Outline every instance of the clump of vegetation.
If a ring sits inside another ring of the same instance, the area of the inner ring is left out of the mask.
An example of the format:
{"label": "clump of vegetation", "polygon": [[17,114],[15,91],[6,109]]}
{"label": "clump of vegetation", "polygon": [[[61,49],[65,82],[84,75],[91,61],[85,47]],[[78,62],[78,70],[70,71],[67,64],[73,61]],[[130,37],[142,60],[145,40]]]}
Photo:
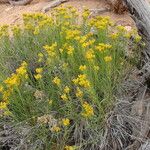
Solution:
{"label": "clump of vegetation", "polygon": [[[0,110],[1,119],[11,117],[14,121],[14,126],[23,123],[28,124],[32,129],[30,133],[26,137],[23,142],[35,144],[35,149],[64,149],[68,150],[81,149],[98,148],[103,134],[105,121],[107,114],[112,108],[115,101],[115,93],[121,80],[129,68],[133,65],[129,59],[126,59],[126,51],[131,36],[134,36],[135,43],[141,40],[135,30],[131,31],[127,31],[123,26],[114,26],[108,17],[99,17],[89,19],[90,12],[87,9],[83,11],[82,18],[78,17],[78,13],[76,9],[70,6],[66,8],[62,7],[55,9],[51,16],[43,14],[23,14],[24,24],[22,28],[15,26],[11,27],[11,33],[8,26],[2,26],[0,29],[0,66],[1,70],[0,87]],[[36,144],[38,140],[43,144]]]}

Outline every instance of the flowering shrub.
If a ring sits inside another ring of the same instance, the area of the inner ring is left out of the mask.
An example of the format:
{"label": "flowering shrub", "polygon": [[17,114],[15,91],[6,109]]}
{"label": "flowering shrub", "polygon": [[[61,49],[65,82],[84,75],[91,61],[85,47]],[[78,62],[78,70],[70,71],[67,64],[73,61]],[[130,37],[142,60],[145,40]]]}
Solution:
{"label": "flowering shrub", "polygon": [[[66,8],[62,7],[54,9],[50,17],[44,14],[24,14],[23,17],[24,24],[22,28],[18,26],[13,26],[10,31],[7,25],[0,27],[0,65],[1,69],[0,100],[0,113],[1,117],[9,116],[17,122],[25,122],[36,129],[30,139],[33,143],[40,139],[43,143],[46,149],[52,149],[53,145],[57,149],[64,149],[68,150],[94,148],[98,147],[102,136],[106,116],[112,108],[115,101],[115,94],[121,80],[127,71],[133,64],[130,63],[130,59],[126,59],[125,52],[128,47],[130,36],[134,37],[133,43],[139,42],[140,38],[135,30],[128,31],[122,26],[116,26],[110,21],[108,17],[97,17],[89,19],[90,12],[87,9],[83,11],[82,18],[78,17],[78,13],[76,9],[70,6]],[[36,149],[42,149],[40,146]]]}

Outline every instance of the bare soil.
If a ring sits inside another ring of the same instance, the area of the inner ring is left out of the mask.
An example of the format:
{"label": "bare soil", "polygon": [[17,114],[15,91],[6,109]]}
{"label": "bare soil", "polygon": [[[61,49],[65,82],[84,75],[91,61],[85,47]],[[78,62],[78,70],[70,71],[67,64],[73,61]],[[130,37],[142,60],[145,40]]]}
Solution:
{"label": "bare soil", "polygon": [[[31,4],[24,6],[12,6],[9,4],[0,4],[0,25],[7,24],[11,25],[14,24],[20,24],[22,20],[21,17],[23,13],[34,12],[41,12],[42,8],[46,6],[48,4],[52,2],[51,0],[33,0]],[[98,9],[108,7],[105,0],[71,0],[62,5],[72,5],[80,10],[81,10],[86,7],[86,8],[93,9]],[[110,18],[118,23],[116,24],[119,24],[127,26],[134,26],[134,22],[133,21],[130,17],[128,13],[127,13],[120,15],[115,14],[112,12],[107,12],[99,15],[109,16],[112,17]]]}

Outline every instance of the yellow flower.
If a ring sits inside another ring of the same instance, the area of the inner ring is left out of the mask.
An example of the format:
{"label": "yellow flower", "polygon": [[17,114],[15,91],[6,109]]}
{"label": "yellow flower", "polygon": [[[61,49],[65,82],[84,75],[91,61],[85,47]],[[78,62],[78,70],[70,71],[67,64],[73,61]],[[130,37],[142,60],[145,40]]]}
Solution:
{"label": "yellow flower", "polygon": [[38,57],[44,58],[43,57],[45,56],[41,53],[38,53]]}
{"label": "yellow flower", "polygon": [[67,54],[69,55],[73,54],[74,48],[75,47],[69,46],[67,49]]}
{"label": "yellow flower", "polygon": [[43,70],[42,68],[36,68],[36,73],[40,74],[44,71]]}
{"label": "yellow flower", "polygon": [[87,36],[83,36],[79,39],[81,40],[79,41],[81,44],[85,43],[86,39],[87,41]]}
{"label": "yellow flower", "polygon": [[59,50],[61,54],[64,50],[62,48],[59,49]]}
{"label": "yellow flower", "polygon": [[17,25],[18,26],[14,26],[12,29],[13,35],[17,36],[20,35],[21,31],[21,28]]}
{"label": "yellow flower", "polygon": [[90,49],[90,50],[87,51],[85,55],[85,57],[89,60],[93,60],[95,58],[94,51]]}
{"label": "yellow flower", "polygon": [[41,74],[37,74],[33,76],[36,78],[34,79],[38,80],[42,78],[42,75]]}
{"label": "yellow flower", "polygon": [[76,38],[74,37],[79,37],[79,36],[81,33],[81,31],[77,30],[67,30],[66,33],[66,38],[67,40],[72,39]]}
{"label": "yellow flower", "polygon": [[119,35],[118,33],[112,33],[112,34],[108,36],[112,39],[117,39]]}
{"label": "yellow flower", "polygon": [[21,64],[21,66],[27,67],[28,65],[24,60]]}
{"label": "yellow flower", "polygon": [[0,91],[1,93],[4,89],[2,85],[0,85]]}
{"label": "yellow flower", "polygon": [[88,45],[91,45],[95,43],[95,39],[90,40],[88,41]]}
{"label": "yellow flower", "polygon": [[125,27],[120,25],[118,27],[117,25],[117,29],[121,32],[123,32],[127,31]]}
{"label": "yellow flower", "polygon": [[73,13],[77,12],[77,9],[76,8],[72,8],[70,9],[71,13],[75,14]]}
{"label": "yellow flower", "polygon": [[105,57],[104,58],[105,62],[109,62],[112,61],[112,57],[111,56],[107,56]]}
{"label": "yellow flower", "polygon": [[38,62],[42,62],[44,55],[42,53],[38,53]]}
{"label": "yellow flower", "polygon": [[20,84],[22,78],[24,78],[24,80],[27,76],[27,70],[26,66],[27,68],[27,63],[23,61],[21,65],[17,70],[16,68],[16,73],[14,73],[9,77],[5,80],[4,81],[4,82],[8,87],[17,86]]}
{"label": "yellow flower", "polygon": [[68,118],[64,118],[63,120],[62,118],[62,122],[64,126],[69,126],[70,124],[70,120]]}
{"label": "yellow flower", "polygon": [[80,98],[83,97],[83,92],[79,89],[81,88],[77,87],[76,96],[76,97]]}
{"label": "yellow flower", "polygon": [[40,31],[39,27],[36,27],[33,33],[34,35],[38,35],[40,32]]}
{"label": "yellow flower", "polygon": [[71,16],[67,15],[65,15],[64,18],[67,19],[71,19]]}
{"label": "yellow flower", "polygon": [[90,14],[90,11],[87,9],[85,9],[82,15],[83,19],[87,19]]}
{"label": "yellow flower", "polygon": [[89,88],[90,87],[90,83],[87,79],[86,74],[82,74],[78,75],[78,78],[71,80],[75,83],[74,84],[78,85],[77,84],[85,88]]}
{"label": "yellow flower", "polygon": [[130,32],[127,33],[123,36],[128,39],[130,39],[132,35]]}
{"label": "yellow flower", "polygon": [[49,105],[51,105],[53,102],[53,100],[49,99],[51,100],[48,100]]}
{"label": "yellow flower", "polygon": [[97,71],[99,70],[99,66],[94,66],[94,70]]}
{"label": "yellow flower", "polygon": [[62,94],[61,97],[61,98],[63,101],[67,101],[68,99],[67,95],[66,94]]}
{"label": "yellow flower", "polygon": [[0,37],[8,37],[9,35],[8,27],[10,26],[7,25],[2,25],[4,26],[0,26]]}
{"label": "yellow flower", "polygon": [[70,24],[70,22],[66,22],[65,21],[64,26],[69,26]]}
{"label": "yellow flower", "polygon": [[18,74],[23,75],[27,73],[27,71],[24,66],[20,66],[22,67],[19,67],[16,71]]}
{"label": "yellow flower", "polygon": [[2,95],[3,100],[7,102],[9,97],[10,97],[12,90],[13,89],[9,89],[5,91],[3,91],[3,97]]}
{"label": "yellow flower", "polygon": [[63,69],[66,69],[68,67],[68,63],[63,63],[62,65]]}
{"label": "yellow flower", "polygon": [[59,132],[61,130],[60,127],[56,126],[53,126],[51,129],[52,132]]}
{"label": "yellow flower", "polygon": [[135,40],[138,44],[139,40],[140,42],[142,38],[141,37],[141,36],[137,35],[135,38]]}
{"label": "yellow flower", "polygon": [[86,65],[81,65],[79,68],[79,70],[83,71],[86,70],[87,66],[86,68]]}
{"label": "yellow flower", "polygon": [[75,40],[79,41],[80,40],[80,36],[78,36],[74,37]]}
{"label": "yellow flower", "polygon": [[65,93],[69,93],[70,89],[68,86],[65,86],[64,91]]}
{"label": "yellow flower", "polygon": [[112,47],[112,45],[101,43],[99,43],[98,46],[95,47],[98,51],[102,52],[106,50],[107,49],[111,49]]}
{"label": "yellow flower", "polygon": [[24,60],[21,65],[17,70],[16,68],[16,72],[18,75],[22,75],[22,76],[27,74],[27,68],[26,70],[27,66],[27,64]]}
{"label": "yellow flower", "polygon": [[0,102],[0,109],[6,109],[7,107],[7,103],[5,102]]}
{"label": "yellow flower", "polygon": [[65,146],[65,150],[75,150],[75,147],[73,146],[67,146],[69,145]]}
{"label": "yellow flower", "polygon": [[52,57],[56,56],[55,48],[57,47],[57,43],[53,43],[55,44],[50,45],[52,46],[46,45],[43,47],[46,51],[50,57]]}
{"label": "yellow flower", "polygon": [[74,79],[72,81],[75,85],[78,84],[79,80],[78,78]]}
{"label": "yellow flower", "polygon": [[82,47],[85,48],[89,46],[90,45],[86,42],[82,44]]}
{"label": "yellow flower", "polygon": [[11,77],[10,77],[5,80],[4,81],[4,82],[8,87],[17,86],[20,84],[20,79],[18,75],[16,74],[12,74]]}
{"label": "yellow flower", "polygon": [[56,77],[55,77],[52,82],[58,86],[59,86],[61,82],[60,78]]}
{"label": "yellow flower", "polygon": [[84,113],[83,111],[82,115],[87,118],[93,116],[94,115],[94,111],[92,106],[86,102],[84,102],[82,106],[84,110]]}

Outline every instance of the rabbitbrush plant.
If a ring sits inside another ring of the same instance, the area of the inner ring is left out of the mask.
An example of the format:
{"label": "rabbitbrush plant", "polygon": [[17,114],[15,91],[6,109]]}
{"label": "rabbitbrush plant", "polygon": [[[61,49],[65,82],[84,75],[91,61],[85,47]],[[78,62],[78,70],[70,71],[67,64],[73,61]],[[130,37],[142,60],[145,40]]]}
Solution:
{"label": "rabbitbrush plant", "polygon": [[[13,120],[13,127],[26,125],[30,126],[30,131],[24,134],[23,143],[30,145],[28,149],[44,149],[48,150],[53,149],[59,150],[90,149],[99,149],[102,138],[107,115],[112,108],[115,102],[115,94],[120,85],[121,80],[130,68],[134,65],[135,59],[131,56],[126,59],[126,54],[131,36],[135,44],[132,54],[136,48],[136,43],[141,40],[135,30],[127,31],[125,27],[121,26],[116,26],[110,21],[108,17],[97,17],[89,19],[89,10],[84,10],[82,17],[78,17],[78,13],[76,9],[70,6],[66,8],[62,7],[54,9],[50,17],[44,14],[24,14],[23,19],[24,23],[22,27],[17,26],[9,27],[5,25],[0,28],[0,76],[0,109],[1,121],[5,118]],[[137,57],[137,50],[135,55]]]}

